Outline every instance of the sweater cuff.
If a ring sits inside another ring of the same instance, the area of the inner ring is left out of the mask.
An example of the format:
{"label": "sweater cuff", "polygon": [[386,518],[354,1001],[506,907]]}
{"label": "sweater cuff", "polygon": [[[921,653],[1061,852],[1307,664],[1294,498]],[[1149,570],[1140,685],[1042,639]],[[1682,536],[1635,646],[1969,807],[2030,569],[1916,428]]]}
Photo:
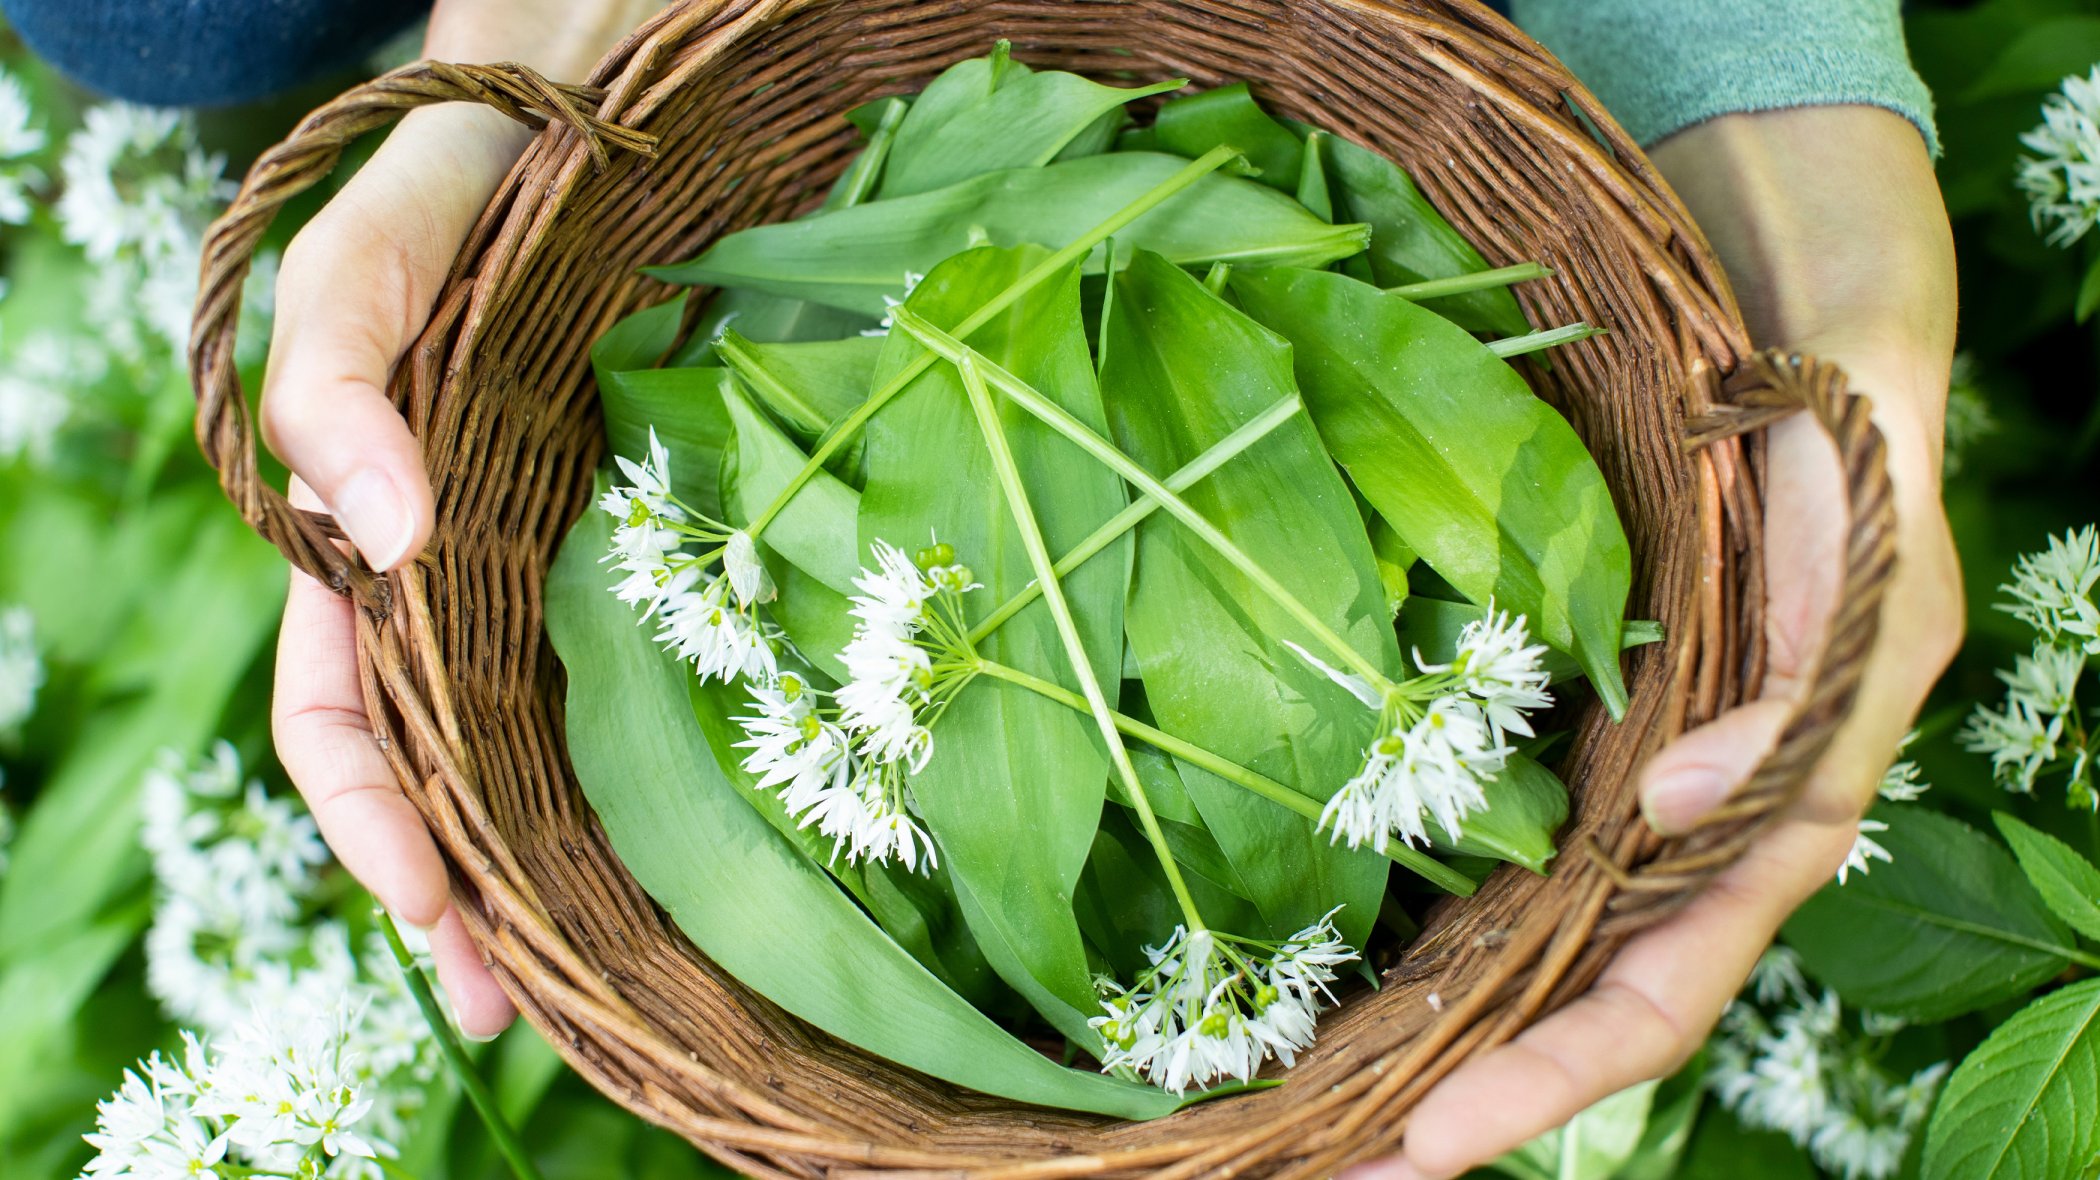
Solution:
{"label": "sweater cuff", "polygon": [[1683,128],[1724,114],[1820,105],[1861,104],[1889,109],[1914,123],[1935,158],[1940,150],[1929,92],[1910,63],[1894,0],[1770,0],[1754,4],[1693,3],[1688,0],[1517,0],[1513,7],[1517,21],[1563,60],[1637,142],[1646,147]]}

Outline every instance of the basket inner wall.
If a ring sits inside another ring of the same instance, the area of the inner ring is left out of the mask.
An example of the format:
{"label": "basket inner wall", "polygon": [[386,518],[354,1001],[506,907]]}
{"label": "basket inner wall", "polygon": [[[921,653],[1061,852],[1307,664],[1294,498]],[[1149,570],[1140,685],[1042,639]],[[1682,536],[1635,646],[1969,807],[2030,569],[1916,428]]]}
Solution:
{"label": "basket inner wall", "polygon": [[[1638,845],[1629,770],[1654,741],[1740,697],[1757,629],[1742,617],[1730,474],[1684,460],[1678,445],[1687,397],[1697,403],[1741,347],[1723,294],[1669,289],[1657,269],[1698,263],[1699,249],[1663,211],[1625,196],[1640,186],[1579,156],[1586,139],[1559,96],[1574,83],[1493,16],[1429,4],[1319,4],[1234,0],[962,4],[851,0],[843,3],[696,4],[668,13],[605,67],[615,118],[662,136],[658,160],[621,158],[597,172],[570,131],[542,135],[479,230],[400,391],[433,468],[441,523],[430,561],[407,583],[398,620],[428,724],[388,685],[409,755],[485,947],[529,1015],[587,1075],[622,1101],[747,1169],[807,1173],[811,1149],[733,1133],[752,1122],[820,1138],[915,1147],[968,1165],[982,1158],[1123,1150],[1175,1154],[1301,1121],[1307,1109],[1382,1089],[1380,1116],[1293,1148],[1310,1161],[1325,1144],[1352,1152],[1385,1136],[1412,1091],[1372,1072],[1438,1069],[1467,1044],[1514,1028],[1476,1023],[1522,990],[1533,1008],[1570,975],[1606,890],[1574,848],[1590,835],[1615,852]],[[1613,329],[1526,374],[1577,426],[1604,468],[1635,551],[1633,616],[1663,619],[1672,641],[1629,658],[1633,710],[1619,727],[1587,709],[1565,768],[1576,798],[1560,869],[1550,881],[1505,868],[1472,901],[1444,906],[1382,990],[1331,1014],[1288,1085],[1138,1126],[1023,1108],[896,1069],[806,1027],[740,987],[691,948],[618,865],[575,785],[561,746],[561,674],[541,632],[541,581],[567,526],[585,506],[602,443],[587,347],[618,316],[669,294],[634,269],[689,257],[721,234],[805,210],[857,148],[841,112],[879,95],[910,91],[1003,35],[1021,60],[1124,84],[1185,75],[1201,86],[1248,79],[1271,109],[1339,133],[1398,159],[1494,264],[1540,259],[1564,277],[1526,286],[1520,295],[1535,325],[1587,320]]]}

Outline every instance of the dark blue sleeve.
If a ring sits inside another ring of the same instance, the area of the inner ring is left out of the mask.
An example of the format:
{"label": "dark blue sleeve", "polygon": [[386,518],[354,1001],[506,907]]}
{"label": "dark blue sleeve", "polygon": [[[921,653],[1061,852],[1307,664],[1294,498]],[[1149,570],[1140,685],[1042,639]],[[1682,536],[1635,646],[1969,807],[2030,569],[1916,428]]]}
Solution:
{"label": "dark blue sleeve", "polygon": [[0,0],[9,22],[33,51],[80,84],[109,96],[152,105],[224,105],[260,99],[354,65],[428,9],[431,0]]}

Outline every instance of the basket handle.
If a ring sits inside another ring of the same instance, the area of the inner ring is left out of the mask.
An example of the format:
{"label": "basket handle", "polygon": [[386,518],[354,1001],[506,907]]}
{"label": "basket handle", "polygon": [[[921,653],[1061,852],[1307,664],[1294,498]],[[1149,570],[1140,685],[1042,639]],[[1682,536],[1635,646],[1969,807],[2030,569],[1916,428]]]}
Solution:
{"label": "basket handle", "polygon": [[521,64],[459,65],[425,61],[400,68],[348,91],[305,117],[283,142],[263,153],[249,170],[235,198],[204,234],[199,292],[189,345],[189,369],[197,404],[195,431],[200,448],[244,520],[297,568],[383,617],[390,605],[390,585],[335,543],[345,536],[330,515],[294,508],[259,472],[250,410],[235,365],[235,342],[243,286],[259,243],[282,206],[332,173],[349,143],[421,106],[458,101],[481,103],[532,128],[558,122],[583,136],[597,165],[606,166],[609,145],[653,156],[655,138],[596,118],[588,110],[604,98],[599,88],[557,84]]}
{"label": "basket handle", "polygon": [[1664,848],[1655,859],[1630,872],[1612,863],[1593,842],[1588,849],[1619,885],[1610,923],[1639,927],[1662,918],[1735,860],[1756,836],[1794,800],[1854,702],[1880,628],[1881,606],[1894,572],[1896,527],[1895,493],[1887,471],[1885,439],[1870,418],[1871,400],[1848,390],[1845,374],[1832,363],[1774,350],[1753,354],[1722,385],[1723,404],[1690,422],[1684,445],[1690,452],[1804,412],[1829,435],[1838,452],[1847,494],[1845,566],[1830,633],[1807,691],[1771,752],[1734,796]]}

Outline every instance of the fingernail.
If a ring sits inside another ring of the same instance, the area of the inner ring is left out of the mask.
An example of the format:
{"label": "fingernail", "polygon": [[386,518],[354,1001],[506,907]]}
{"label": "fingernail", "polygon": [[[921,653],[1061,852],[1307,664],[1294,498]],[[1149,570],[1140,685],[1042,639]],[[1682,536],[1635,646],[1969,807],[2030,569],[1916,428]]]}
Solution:
{"label": "fingernail", "polygon": [[414,534],[414,522],[408,501],[399,492],[390,476],[378,468],[367,468],[351,476],[338,490],[331,505],[339,523],[369,564],[376,570],[390,570],[406,556]]}
{"label": "fingernail", "polygon": [[450,1013],[451,1022],[454,1028],[464,1040],[479,1044],[485,1044],[495,1041],[502,1033],[478,1034],[467,1031],[463,1017],[455,1001],[448,996],[445,1001]]}
{"label": "fingernail", "polygon": [[1729,790],[1729,781],[1717,771],[1701,768],[1681,770],[1654,785],[1642,798],[1642,807],[1650,825],[1662,834],[1669,835],[1686,831],[1725,800]]}

